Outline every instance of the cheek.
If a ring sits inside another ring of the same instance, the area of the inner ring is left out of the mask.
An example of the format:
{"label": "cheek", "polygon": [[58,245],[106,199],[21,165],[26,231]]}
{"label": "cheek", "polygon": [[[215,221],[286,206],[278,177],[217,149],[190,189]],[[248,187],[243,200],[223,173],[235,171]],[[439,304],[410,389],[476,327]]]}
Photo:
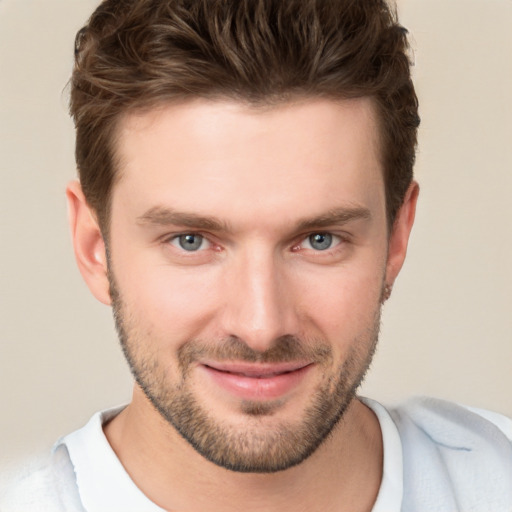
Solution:
{"label": "cheek", "polygon": [[[131,267],[128,271],[117,277],[122,295],[122,299],[134,320],[140,327],[145,326],[145,330],[151,332],[159,338],[164,338],[174,343],[187,340],[196,337],[213,316],[213,312],[216,303],[217,277],[210,269],[177,269],[166,265],[150,266],[138,265]],[[136,268],[141,268],[142,272],[137,272]]]}
{"label": "cheek", "polygon": [[331,269],[322,276],[309,272],[308,279],[304,281],[300,295],[302,297],[301,306],[302,313],[314,324],[320,335],[330,340],[336,345],[349,345],[355,338],[364,337],[369,328],[373,328],[380,309],[380,301],[384,271],[384,267],[373,266],[371,272],[368,267],[360,268],[355,267]]}

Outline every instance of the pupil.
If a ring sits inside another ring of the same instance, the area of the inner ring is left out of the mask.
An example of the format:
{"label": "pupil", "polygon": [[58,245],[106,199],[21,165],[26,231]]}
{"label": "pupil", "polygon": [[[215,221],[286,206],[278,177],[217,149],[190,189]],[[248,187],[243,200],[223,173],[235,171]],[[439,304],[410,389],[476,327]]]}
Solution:
{"label": "pupil", "polygon": [[179,238],[180,246],[187,251],[191,251],[196,250],[201,246],[202,240],[202,236],[191,234],[186,235],[181,235]]}
{"label": "pupil", "polygon": [[318,233],[310,236],[309,239],[310,243],[313,248],[317,250],[326,250],[331,246],[332,242],[332,235],[325,233]]}

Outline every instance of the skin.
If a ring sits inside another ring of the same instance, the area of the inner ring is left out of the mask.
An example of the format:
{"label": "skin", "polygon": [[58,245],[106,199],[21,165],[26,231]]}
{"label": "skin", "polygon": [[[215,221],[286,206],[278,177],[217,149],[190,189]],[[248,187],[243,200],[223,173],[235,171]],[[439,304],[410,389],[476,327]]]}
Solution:
{"label": "skin", "polygon": [[[418,187],[412,183],[390,234],[387,229],[384,188],[375,119],[370,99],[335,101],[309,98],[271,108],[257,109],[236,102],[199,100],[163,106],[148,112],[126,116],[121,122],[119,137],[120,176],[113,189],[108,263],[100,229],[77,183],[70,184],[67,191],[76,258],[83,277],[98,300],[110,305],[113,278],[118,296],[115,306],[126,331],[125,350],[140,370],[145,364],[148,386],[165,394],[183,385],[216,424],[223,424],[231,432],[249,432],[249,440],[286,427],[295,431],[303,423],[306,412],[330,378],[337,378],[341,370],[356,384],[369,363],[376,340],[384,285],[393,283],[403,263],[414,216]],[[382,443],[379,423],[371,411],[354,398],[340,421],[314,453],[297,465],[274,473],[236,472],[212,463],[197,452],[155,408],[145,392],[135,383],[132,403],[104,429],[108,440],[137,486],[152,500],[166,510],[310,510],[370,511],[377,495],[382,474]],[[205,369],[205,357],[190,361],[185,376],[180,372],[179,353],[194,340],[216,363],[216,348],[222,352],[226,339],[238,339],[255,354],[268,354],[283,337],[292,337],[306,351],[321,344],[331,355],[323,362],[306,355],[309,370],[291,387],[277,397],[263,394],[249,401],[220,386]],[[191,232],[205,237],[199,251],[184,251],[177,236]],[[332,247],[320,251],[311,245],[310,234],[332,233]],[[255,417],[247,412],[247,403],[268,406],[269,410]],[[354,355],[351,371],[343,365]]]}

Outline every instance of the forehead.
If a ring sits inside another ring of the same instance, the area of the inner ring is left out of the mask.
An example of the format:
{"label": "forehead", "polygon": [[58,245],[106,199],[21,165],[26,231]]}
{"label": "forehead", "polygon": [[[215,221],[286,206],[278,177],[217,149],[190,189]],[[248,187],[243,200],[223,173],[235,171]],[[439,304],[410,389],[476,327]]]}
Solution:
{"label": "forehead", "polygon": [[340,203],[348,205],[382,200],[384,191],[378,144],[377,124],[371,99],[339,100],[311,99],[264,108],[256,108],[238,102],[197,100],[185,103],[164,105],[149,111],[127,115],[120,123],[117,151],[119,162],[119,177],[113,191],[113,207],[120,202],[140,211],[157,206],[169,206],[186,211],[192,209],[199,213],[234,216],[239,219],[272,211],[287,214],[298,209],[297,215],[316,209],[337,208]]}

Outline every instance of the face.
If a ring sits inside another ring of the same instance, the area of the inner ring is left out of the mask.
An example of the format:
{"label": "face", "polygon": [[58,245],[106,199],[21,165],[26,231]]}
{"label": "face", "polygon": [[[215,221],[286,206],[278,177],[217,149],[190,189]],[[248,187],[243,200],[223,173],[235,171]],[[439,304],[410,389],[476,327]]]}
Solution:
{"label": "face", "polygon": [[352,400],[372,357],[377,338],[388,251],[384,186],[378,152],[376,125],[369,99],[344,101],[310,100],[257,111],[239,103],[198,101],[169,106],[123,119],[119,136],[120,177],[113,190],[109,252],[109,272],[112,302],[122,345],[139,387],[161,415],[201,454],[218,465],[238,471],[273,472],[299,463],[311,454],[334,428]]}

